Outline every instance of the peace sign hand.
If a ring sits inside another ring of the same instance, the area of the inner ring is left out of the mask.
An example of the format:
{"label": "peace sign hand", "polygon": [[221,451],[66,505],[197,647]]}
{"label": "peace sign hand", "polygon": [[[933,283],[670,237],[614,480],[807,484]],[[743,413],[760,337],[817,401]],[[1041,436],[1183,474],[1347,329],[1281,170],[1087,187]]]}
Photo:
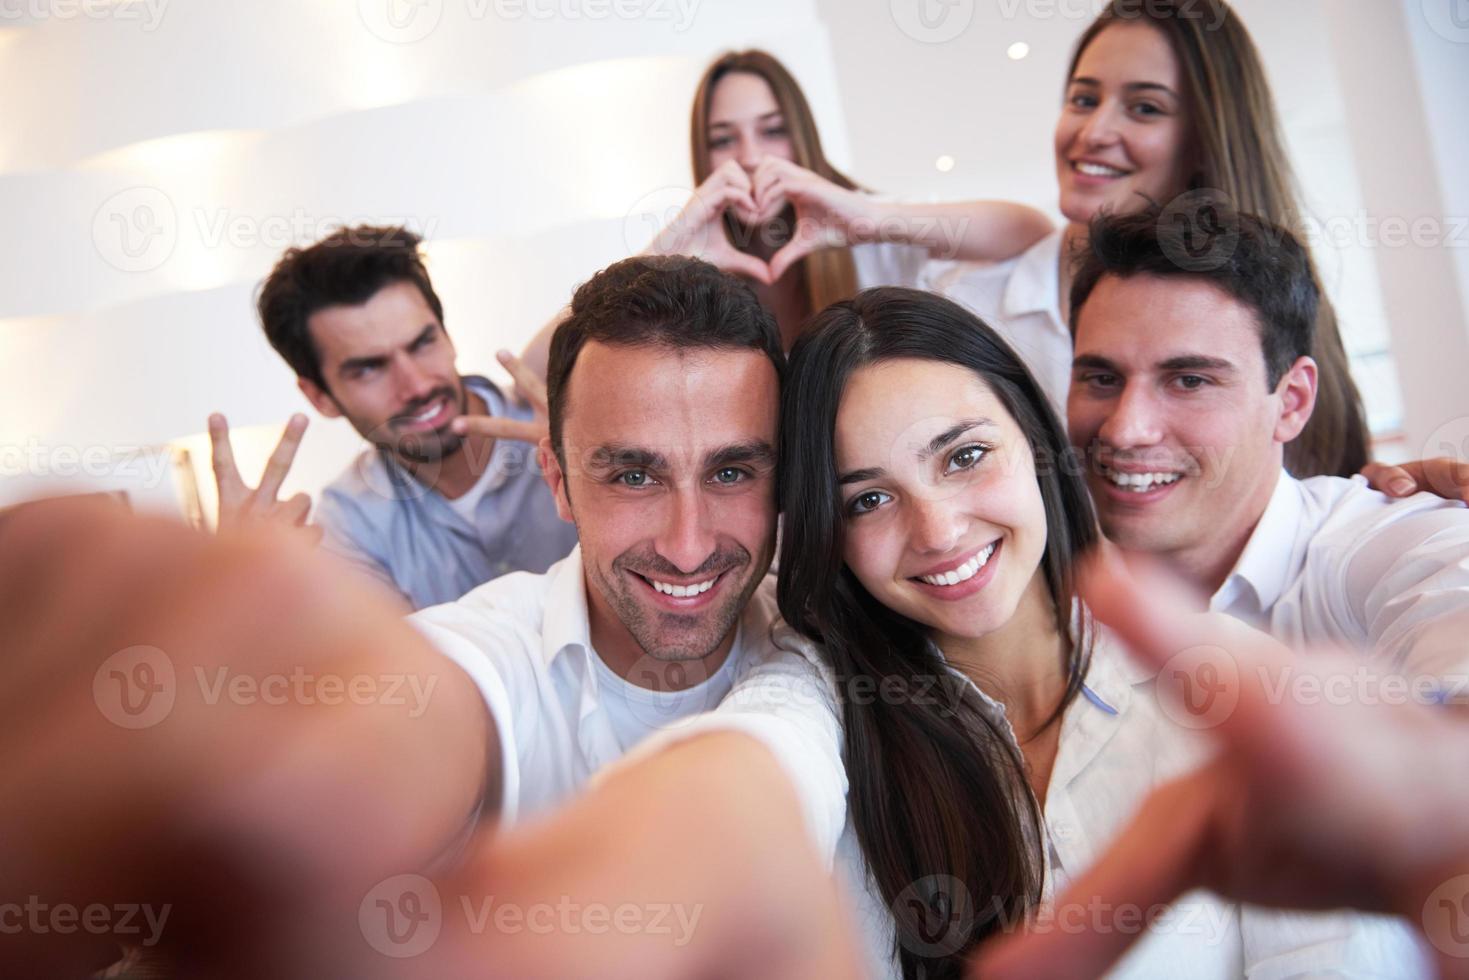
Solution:
{"label": "peace sign hand", "polygon": [[285,501],[277,500],[277,494],[293,462],[309,420],[299,412],[291,417],[280,440],[266,465],[259,486],[252,489],[243,481],[235,461],[226,417],[216,412],[209,419],[213,471],[218,492],[219,530],[226,531],[263,523],[300,527],[317,540],[322,529],[308,526],[306,522],[312,506],[309,494],[299,493]]}

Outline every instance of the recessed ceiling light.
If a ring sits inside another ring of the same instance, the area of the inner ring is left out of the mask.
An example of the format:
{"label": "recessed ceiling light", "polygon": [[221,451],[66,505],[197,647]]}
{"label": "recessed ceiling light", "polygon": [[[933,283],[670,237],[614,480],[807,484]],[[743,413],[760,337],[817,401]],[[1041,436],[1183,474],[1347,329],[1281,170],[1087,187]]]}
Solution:
{"label": "recessed ceiling light", "polygon": [[943,173],[947,173],[953,170],[956,162],[953,156],[945,154],[938,157],[935,162],[935,166],[938,171]]}
{"label": "recessed ceiling light", "polygon": [[1023,59],[1030,53],[1030,46],[1024,41],[1012,44],[1008,49],[1007,53],[1010,59],[1018,61]]}

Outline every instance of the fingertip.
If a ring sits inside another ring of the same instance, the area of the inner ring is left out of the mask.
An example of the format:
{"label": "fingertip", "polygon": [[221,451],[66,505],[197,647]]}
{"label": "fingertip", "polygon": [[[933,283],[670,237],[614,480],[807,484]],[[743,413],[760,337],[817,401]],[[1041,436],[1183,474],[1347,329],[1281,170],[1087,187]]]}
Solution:
{"label": "fingertip", "polygon": [[1415,483],[1410,477],[1402,476],[1394,479],[1389,483],[1388,490],[1391,495],[1400,497],[1409,495],[1417,488]]}

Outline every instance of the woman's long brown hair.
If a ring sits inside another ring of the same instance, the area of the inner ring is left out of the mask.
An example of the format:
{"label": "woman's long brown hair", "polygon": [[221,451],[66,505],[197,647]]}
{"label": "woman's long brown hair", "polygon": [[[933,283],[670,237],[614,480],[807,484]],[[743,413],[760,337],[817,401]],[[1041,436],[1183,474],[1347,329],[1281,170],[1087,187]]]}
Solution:
{"label": "woman's long brown hair", "polygon": [[949,668],[928,627],[886,607],[866,590],[844,561],[846,521],[836,463],[834,432],[848,379],[865,367],[899,358],[962,366],[984,382],[1014,419],[1034,456],[1037,486],[1046,517],[1046,547],[1038,569],[1053,604],[1056,630],[1069,640],[1057,666],[1067,685],[1047,725],[1056,724],[1083,687],[1094,631],[1076,598],[1074,563],[1099,540],[1093,506],[1065,431],[1045,395],[1011,348],[974,314],[933,293],[892,287],[866,290],[821,312],[795,345],[783,390],[780,448],[782,529],[777,594],[781,614],[794,629],[820,643],[838,681],[850,818],[872,880],[894,917],[898,957],[906,980],[963,977],[966,956],[984,938],[1020,924],[1041,898],[1044,870],[1042,815],[1028,783],[1023,757],[1003,724],[982,708],[968,682]]}
{"label": "woman's long brown hair", "polygon": [[[709,143],[709,112],[715,86],[728,74],[738,72],[760,76],[770,86],[790,134],[795,163],[845,189],[859,189],[857,184],[834,167],[825,157],[813,115],[804,94],[790,72],[773,56],[759,49],[725,53],[707,68],[696,90],[692,111],[691,138],[693,170],[696,187],[711,174]],[[837,301],[850,298],[857,290],[856,271],[849,249],[823,249],[804,258],[791,272],[803,276],[809,305],[807,316]],[[737,246],[743,236],[735,229],[733,217],[725,214],[726,232]],[[789,209],[778,219],[785,228],[794,229],[794,209]]]}
{"label": "woman's long brown hair", "polygon": [[[1121,24],[1144,23],[1160,31],[1169,43],[1181,68],[1186,119],[1186,162],[1190,176],[1186,191],[1217,190],[1225,195],[1236,212],[1253,214],[1304,238],[1296,179],[1287,154],[1268,81],[1254,41],[1239,18],[1224,0],[1191,0],[1185,4],[1164,0],[1113,0],[1078,41],[1067,75],[1068,86],[1086,49],[1106,28]],[[1356,474],[1370,459],[1370,437],[1360,396],[1353,380],[1332,305],[1323,294],[1312,355],[1321,367],[1315,412],[1301,435],[1286,447],[1286,467],[1297,477]]]}

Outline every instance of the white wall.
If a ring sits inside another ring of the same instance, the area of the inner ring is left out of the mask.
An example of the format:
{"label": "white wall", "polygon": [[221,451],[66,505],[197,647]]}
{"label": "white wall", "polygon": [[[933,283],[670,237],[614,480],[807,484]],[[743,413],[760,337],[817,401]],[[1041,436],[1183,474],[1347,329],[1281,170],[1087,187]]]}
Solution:
{"label": "white wall", "polygon": [[[0,0],[0,85],[9,95],[0,141],[0,204],[9,220],[0,255],[0,474],[56,463],[57,453],[178,441],[201,451],[205,415],[220,409],[243,428],[241,456],[260,459],[276,427],[305,404],[253,319],[252,292],[283,247],[312,240],[343,221],[399,219],[428,235],[431,266],[465,370],[489,370],[495,348],[519,346],[592,270],[641,246],[688,190],[687,112],[694,81],[710,56],[724,48],[764,45],[790,64],[812,99],[831,156],[873,189],[926,197],[1001,196],[1055,209],[1051,138],[1068,52],[1101,0],[255,0],[247,5],[183,0]],[[1426,14],[1435,0],[1239,0],[1238,7],[1263,50],[1310,207],[1324,225],[1348,229],[1395,206],[1377,193],[1398,160],[1421,160],[1442,215],[1469,214],[1462,107],[1468,47]],[[1469,374],[1469,355],[1421,335],[1421,315],[1389,316],[1415,252],[1358,239],[1316,244],[1379,428],[1407,425],[1414,452],[1450,412],[1469,419],[1469,385],[1444,392],[1441,377]],[[336,473],[359,443],[345,423],[314,423],[290,487],[314,490]],[[1434,293],[1427,314],[1443,330],[1463,332],[1469,249],[1430,254],[1465,285]],[[1411,107],[1363,99],[1381,64],[1413,75]],[[1388,344],[1414,352],[1404,389],[1442,394],[1432,406],[1404,414]],[[1373,141],[1380,114],[1413,111],[1423,121],[1400,146]],[[1396,17],[1397,33],[1372,50],[1371,17]],[[1005,53],[1018,40],[1031,50],[1018,62]],[[940,153],[956,158],[952,173],[934,169]]]}

